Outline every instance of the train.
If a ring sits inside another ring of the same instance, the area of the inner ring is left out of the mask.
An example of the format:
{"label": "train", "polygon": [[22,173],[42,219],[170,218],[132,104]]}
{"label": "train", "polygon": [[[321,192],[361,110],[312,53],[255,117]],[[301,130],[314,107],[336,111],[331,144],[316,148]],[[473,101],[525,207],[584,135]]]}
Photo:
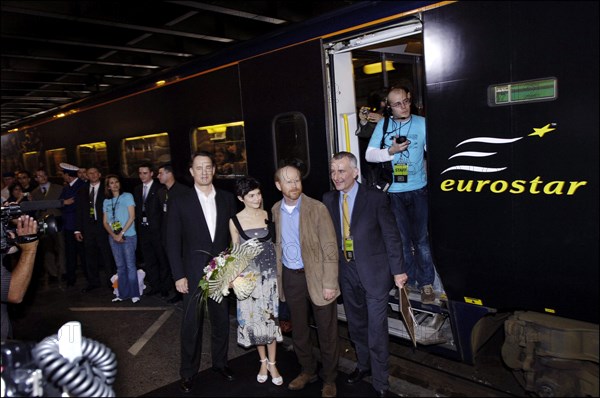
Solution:
{"label": "train", "polygon": [[[404,79],[412,84],[413,113],[426,117],[430,239],[438,280],[436,304],[421,304],[418,294],[409,294],[411,323],[398,316],[405,308],[399,292],[390,292],[390,339],[413,340],[420,349],[476,365],[478,352],[497,330],[504,330],[502,357],[526,390],[541,396],[598,396],[598,147],[598,2],[464,2],[396,1],[392,2],[362,2],[320,18],[298,24],[294,28],[176,68],[159,77],[167,84],[131,86],[96,103],[81,102],[64,117],[38,120],[16,132],[2,132],[2,169],[45,167],[54,179],[60,176],[59,162],[100,166],[103,173],[118,173],[129,187],[136,183],[138,164],[171,162],[178,179],[191,183],[188,170],[189,155],[198,150],[209,150],[220,156],[215,184],[230,190],[238,177],[250,175],[262,181],[266,209],[280,198],[272,179],[279,160],[293,156],[307,164],[303,185],[305,194],[320,199],[331,187],[328,162],[333,153],[344,149],[360,157],[356,114],[372,92]],[[344,321],[342,305],[338,316]]]}

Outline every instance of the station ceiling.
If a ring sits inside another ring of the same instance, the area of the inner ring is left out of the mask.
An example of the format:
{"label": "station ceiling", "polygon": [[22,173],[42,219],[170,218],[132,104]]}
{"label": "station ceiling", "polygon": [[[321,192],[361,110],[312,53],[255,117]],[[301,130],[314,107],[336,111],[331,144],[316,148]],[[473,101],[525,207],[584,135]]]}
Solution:
{"label": "station ceiling", "polygon": [[31,1],[25,0],[11,1],[1,0],[1,127],[2,133],[46,117],[73,104],[109,93],[182,64],[208,56],[233,45],[275,32],[289,26],[353,4],[358,1],[202,1]]}

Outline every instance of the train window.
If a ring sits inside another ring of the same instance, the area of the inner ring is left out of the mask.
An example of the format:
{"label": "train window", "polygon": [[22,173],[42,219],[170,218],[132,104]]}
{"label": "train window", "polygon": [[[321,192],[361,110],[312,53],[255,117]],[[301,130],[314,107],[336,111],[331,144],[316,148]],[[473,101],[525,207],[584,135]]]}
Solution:
{"label": "train window", "polygon": [[303,173],[303,178],[309,174],[310,169],[308,135],[307,122],[305,117],[302,113],[296,112],[292,112],[276,115],[272,123],[274,145],[275,163],[276,168],[282,160],[297,158],[304,163],[306,167]]}
{"label": "train window", "polygon": [[25,169],[26,170],[34,171],[38,169],[40,166],[40,152],[36,151],[31,151],[33,152],[27,152],[23,154],[23,161]]}
{"label": "train window", "polygon": [[121,141],[121,172],[124,177],[135,178],[138,176],[138,167],[142,164],[149,163],[158,167],[161,163],[171,162],[170,145],[168,133],[163,133],[146,135],[144,136],[130,137]]}
{"label": "train window", "polygon": [[246,176],[248,173],[247,168],[246,145],[245,140],[244,121],[234,122],[208,126],[198,127],[193,130],[191,134],[191,149],[192,153],[200,151],[212,152],[215,156],[216,169],[215,178],[222,179],[229,179]]}
{"label": "train window", "polygon": [[55,149],[47,150],[45,153],[48,177],[49,176],[57,177],[62,176],[62,170],[59,165],[62,162],[67,162],[66,148],[59,148]]}
{"label": "train window", "polygon": [[78,145],[76,149],[78,162],[78,165],[85,168],[93,166],[98,167],[100,172],[105,175],[109,172],[107,153],[107,146],[105,141],[100,142],[90,143]]}

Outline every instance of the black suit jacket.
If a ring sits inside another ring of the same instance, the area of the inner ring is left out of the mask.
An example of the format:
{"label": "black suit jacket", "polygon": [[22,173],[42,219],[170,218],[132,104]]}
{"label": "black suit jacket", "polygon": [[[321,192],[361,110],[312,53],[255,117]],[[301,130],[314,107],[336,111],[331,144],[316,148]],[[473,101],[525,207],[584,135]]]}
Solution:
{"label": "black suit jacket", "polygon": [[104,230],[103,223],[103,203],[106,198],[105,193],[105,187],[104,182],[100,182],[100,183],[96,197],[95,210],[97,217],[97,221],[94,225],[89,223],[90,189],[90,183],[86,182],[81,189],[77,192],[76,209],[76,217],[75,230],[79,231],[83,234],[85,240],[85,232],[90,226],[94,226],[99,229]]}
{"label": "black suit jacket", "polygon": [[[354,241],[354,253],[357,271],[361,281],[366,290],[373,293],[387,294],[393,283],[393,275],[404,273],[404,260],[402,248],[402,241],[392,212],[389,203],[389,199],[384,192],[359,184],[358,190],[351,216],[350,233]],[[336,190],[325,193],[323,197],[323,201],[331,215],[335,228],[338,244],[341,271],[343,269],[345,260],[342,243],[342,225],[340,211],[340,192]]]}
{"label": "black suit jacket", "polygon": [[166,248],[168,234],[167,231],[167,223],[168,219],[167,217],[168,211],[170,204],[173,199],[185,194],[191,189],[188,186],[178,182],[175,182],[170,189],[163,185],[157,194],[159,198],[159,200],[162,212],[161,223],[161,239],[164,247]]}
{"label": "black suit jacket", "polygon": [[142,219],[142,214],[144,210],[148,221],[148,227],[152,234],[161,234],[162,209],[158,194],[159,190],[164,186],[155,179],[147,195],[145,206],[145,209],[143,205],[143,184],[139,184],[134,188],[133,195],[135,204],[136,224],[136,231],[142,231],[141,225]]}
{"label": "black suit jacket", "polygon": [[184,277],[188,278],[188,284],[191,294],[197,287],[199,282],[203,275],[203,269],[212,258],[227,248],[230,242],[229,225],[230,218],[235,214],[237,209],[234,196],[228,192],[216,188],[215,197],[217,212],[216,228],[214,242],[211,238],[209,231],[196,190],[193,188],[169,201],[169,206],[167,214],[167,253],[174,281],[176,281]]}

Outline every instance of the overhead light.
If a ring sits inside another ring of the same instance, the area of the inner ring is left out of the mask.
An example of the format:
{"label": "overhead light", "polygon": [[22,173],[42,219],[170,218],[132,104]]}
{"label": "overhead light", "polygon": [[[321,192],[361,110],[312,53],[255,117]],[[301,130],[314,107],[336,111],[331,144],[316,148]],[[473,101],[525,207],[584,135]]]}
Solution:
{"label": "overhead light", "polygon": [[[383,63],[379,62],[378,63],[368,64],[363,66],[363,72],[366,74],[374,74],[381,73],[382,71],[382,64]],[[393,65],[393,61],[385,61],[385,67],[386,71],[390,71],[395,70],[394,66]]]}

